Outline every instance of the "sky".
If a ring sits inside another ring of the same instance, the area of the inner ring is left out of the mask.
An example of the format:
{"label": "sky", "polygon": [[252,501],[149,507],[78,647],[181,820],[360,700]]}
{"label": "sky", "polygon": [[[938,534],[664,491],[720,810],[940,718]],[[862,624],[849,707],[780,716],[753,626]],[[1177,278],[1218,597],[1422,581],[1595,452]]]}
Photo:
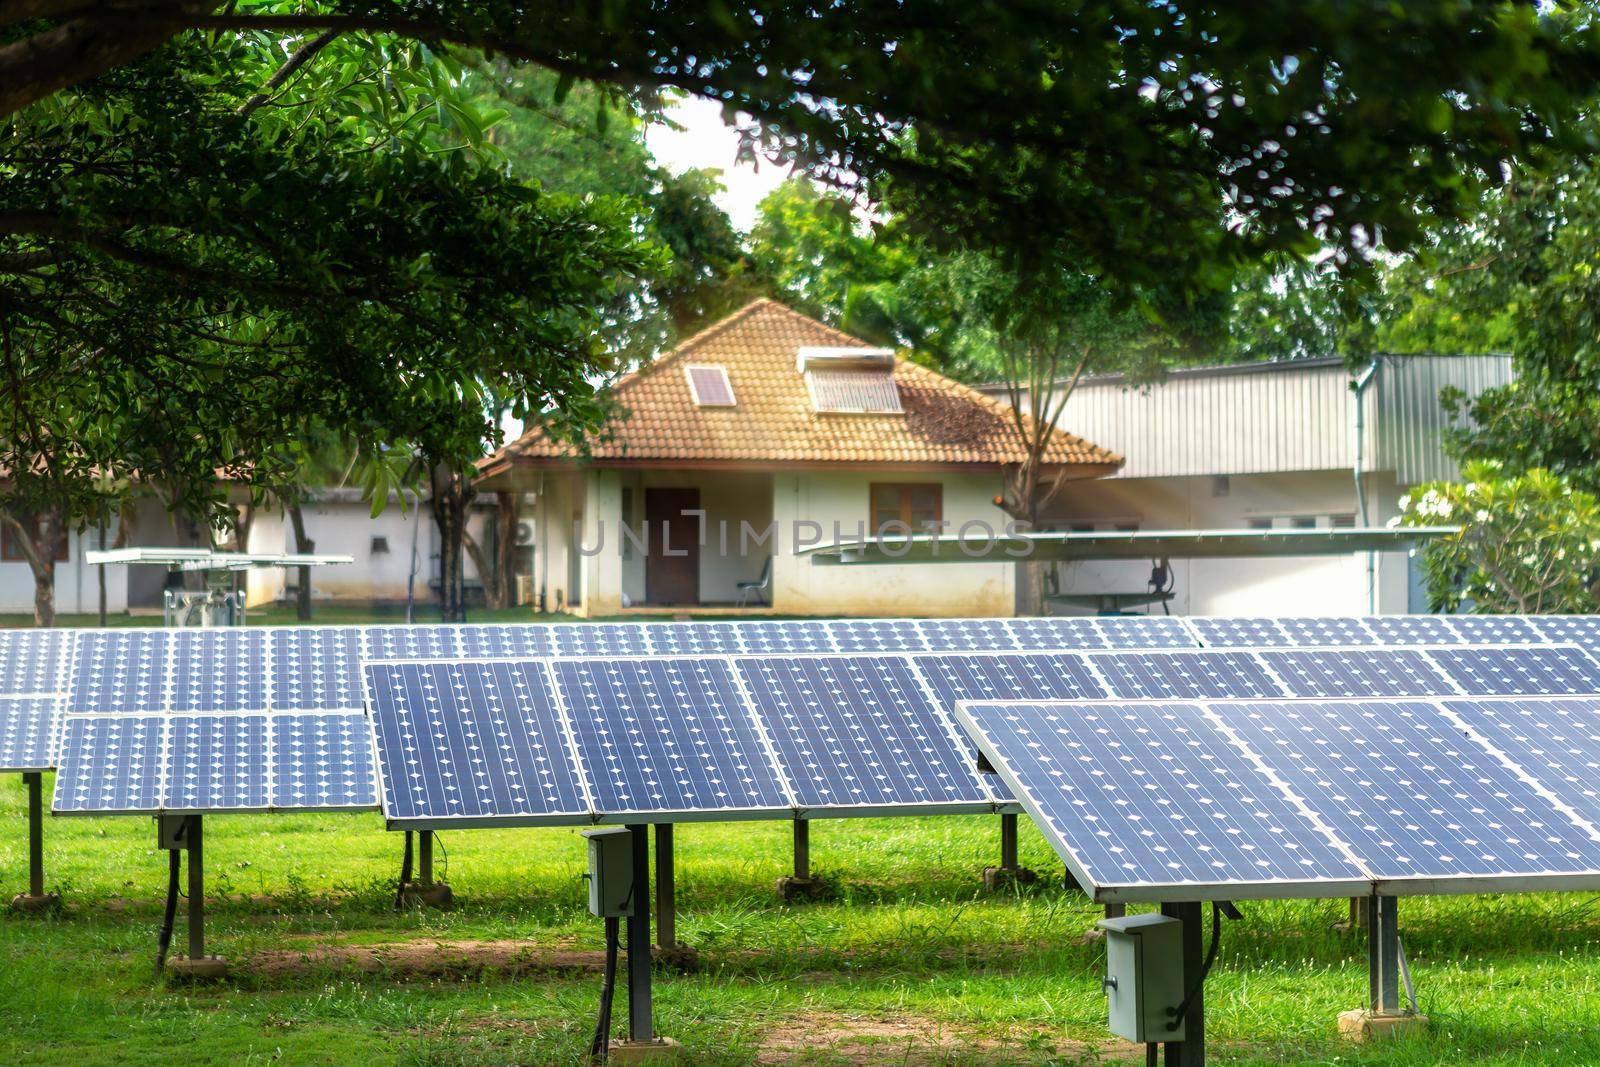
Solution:
{"label": "sky", "polygon": [[739,141],[736,130],[723,124],[720,103],[702,97],[686,97],[676,102],[669,113],[672,119],[685,128],[679,132],[657,125],[647,132],[647,144],[658,163],[674,173],[697,167],[720,169],[726,190],[717,199],[738,229],[747,233],[756,220],[759,202],[786,178],[783,168],[762,161],[759,166],[734,162]]}

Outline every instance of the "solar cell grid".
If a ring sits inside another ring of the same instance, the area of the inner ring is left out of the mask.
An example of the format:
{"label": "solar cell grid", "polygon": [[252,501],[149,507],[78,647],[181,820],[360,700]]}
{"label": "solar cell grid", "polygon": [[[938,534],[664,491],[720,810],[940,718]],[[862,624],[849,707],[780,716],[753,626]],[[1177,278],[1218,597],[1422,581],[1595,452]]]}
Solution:
{"label": "solar cell grid", "polygon": [[949,719],[933,707],[907,659],[895,656],[798,657],[735,660],[736,672],[768,736],[797,804],[804,809],[833,809],[837,814],[865,813],[899,807],[985,810],[993,800],[978,780]]}
{"label": "solar cell grid", "polygon": [[456,627],[440,625],[392,625],[363,627],[363,658],[370,660],[391,659],[448,659],[459,658],[461,654]]}
{"label": "solar cell grid", "polygon": [[1266,765],[1296,801],[1328,827],[1379,881],[1415,880],[1428,884],[1512,875],[1551,876],[1600,873],[1600,844],[1537,792],[1428,705],[1418,702],[1352,701],[1301,703],[1215,703],[1210,711]]}
{"label": "solar cell grid", "polygon": [[0,771],[16,771],[25,772],[52,769],[56,761],[59,696],[43,697],[0,697]]}
{"label": "solar cell grid", "polygon": [[1577,646],[1519,647],[1486,648],[1465,646],[1458,648],[1440,648],[1430,652],[1431,658],[1465,696],[1600,694],[1600,666]]}
{"label": "solar cell grid", "polygon": [[360,668],[362,637],[360,630],[353,627],[286,627],[270,630],[269,641],[272,663],[271,705],[276,710],[334,711],[360,709],[362,705]]}
{"label": "solar cell grid", "polygon": [[1015,649],[1016,637],[1003,619],[934,619],[922,621],[918,624],[925,647],[931,651],[986,651]]}
{"label": "solar cell grid", "polygon": [[1480,644],[1487,643],[1537,643],[1541,641],[1541,635],[1528,619],[1519,616],[1469,615],[1439,616],[1468,643]]}
{"label": "solar cell grid", "polygon": [[1106,644],[1106,636],[1096,627],[1093,619],[1085,617],[1035,617],[1010,619],[1005,622],[1018,649],[1049,649],[1064,650],[1098,648]]}
{"label": "solar cell grid", "polygon": [[291,713],[272,717],[272,794],[274,806],[281,809],[369,809],[379,806],[374,777],[371,732],[364,714]]}
{"label": "solar cell grid", "polygon": [[1202,650],[1191,651],[1090,653],[1087,657],[1106,684],[1112,696],[1123,698],[1183,699],[1205,697],[1281,696],[1286,692],[1250,651]]}
{"label": "solar cell grid", "polygon": [[457,630],[456,646],[462,658],[533,658],[548,657],[554,653],[554,644],[547,625],[521,624],[476,624],[460,626]]}
{"label": "solar cell grid", "polygon": [[1477,734],[1527,776],[1592,827],[1600,826],[1600,699],[1485,699],[1481,700],[1452,700],[1444,703],[1448,715],[1463,729]]}
{"label": "solar cell grid", "polygon": [[601,815],[691,813],[780,812],[793,808],[757,725],[743,703],[727,661],[719,659],[555,661],[553,671],[591,791],[594,810]]}
{"label": "solar cell grid", "polygon": [[1362,619],[1347,617],[1284,617],[1276,620],[1286,636],[1286,645],[1336,646],[1369,645],[1377,643],[1378,637],[1366,627]]}
{"label": "solar cell grid", "polygon": [[1101,704],[961,704],[957,713],[1083,886],[1103,899],[1155,899],[1172,897],[1162,887],[1228,886],[1230,896],[1342,895],[1364,891],[1364,872],[1251,761],[1197,705],[1179,703]]}
{"label": "solar cell grid", "polygon": [[72,635],[70,631],[50,629],[0,629],[0,696],[24,695],[62,692],[65,686]]}
{"label": "solar cell grid", "polygon": [[1094,623],[1104,646],[1110,648],[1177,648],[1196,647],[1198,643],[1185,627],[1180,619],[1172,617],[1131,617],[1107,617],[1095,619]]}
{"label": "solar cell grid", "polygon": [[257,628],[234,627],[218,629],[183,629],[170,632],[168,647],[170,674],[166,687],[168,694],[165,710],[202,712],[267,710],[268,701],[267,632]]}
{"label": "solar cell grid", "polygon": [[162,711],[167,705],[166,681],[169,634],[155,630],[122,630],[118,631],[84,631],[79,634],[75,643],[74,666],[68,701],[69,712],[125,712]]}
{"label": "solar cell grid", "polygon": [[[1280,680],[1289,695],[1308,698],[1364,696],[1438,696],[1452,692],[1452,685],[1433,665],[1424,653],[1412,649],[1371,648],[1358,651],[1331,649],[1262,650],[1256,654]],[[1216,696],[1227,698],[1233,694],[1222,693]]]}
{"label": "solar cell grid", "polygon": [[1600,615],[1575,616],[1564,615],[1560,616],[1538,616],[1527,620],[1546,641],[1575,643],[1587,649],[1600,648]]}
{"label": "solar cell grid", "polygon": [[1364,620],[1368,628],[1385,644],[1461,644],[1466,639],[1442,617],[1429,615],[1385,615],[1368,617]]}
{"label": "solar cell grid", "polygon": [[827,624],[819,622],[783,622],[746,622],[738,628],[742,651],[749,653],[821,653],[835,650]]}
{"label": "solar cell grid", "polygon": [[158,716],[113,716],[83,715],[69,717],[63,724],[62,745],[52,810],[67,812],[112,811],[156,811],[161,801],[164,717]]}
{"label": "solar cell grid", "polygon": [[266,809],[270,803],[267,716],[252,714],[224,716],[172,715],[165,720],[162,809],[172,811],[216,811]]}
{"label": "solar cell grid", "polygon": [[551,632],[557,655],[566,656],[645,655],[652,652],[645,627],[639,624],[570,623],[552,626]]}
{"label": "solar cell grid", "polygon": [[716,655],[737,653],[743,649],[740,627],[729,623],[669,623],[653,625],[649,630],[648,643],[653,655],[680,655],[693,654]]}
{"label": "solar cell grid", "polygon": [[878,620],[840,620],[830,624],[830,635],[837,651],[845,653],[927,651],[926,641],[915,622],[908,620],[882,619]]}
{"label": "solar cell grid", "polygon": [[1186,621],[1205,647],[1283,646],[1291,643],[1287,633],[1274,618],[1192,617]]}

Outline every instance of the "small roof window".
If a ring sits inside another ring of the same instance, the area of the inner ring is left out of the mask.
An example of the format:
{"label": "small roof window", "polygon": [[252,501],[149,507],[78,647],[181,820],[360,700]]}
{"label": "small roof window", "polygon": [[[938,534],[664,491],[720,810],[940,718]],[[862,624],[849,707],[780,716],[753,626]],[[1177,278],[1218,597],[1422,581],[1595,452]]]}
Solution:
{"label": "small roof window", "polygon": [[822,413],[896,414],[904,412],[892,371],[816,369],[806,371],[805,377],[815,411]]}
{"label": "small roof window", "polygon": [[691,364],[685,367],[685,373],[694,402],[700,407],[732,407],[737,405],[726,368],[720,365],[708,364]]}

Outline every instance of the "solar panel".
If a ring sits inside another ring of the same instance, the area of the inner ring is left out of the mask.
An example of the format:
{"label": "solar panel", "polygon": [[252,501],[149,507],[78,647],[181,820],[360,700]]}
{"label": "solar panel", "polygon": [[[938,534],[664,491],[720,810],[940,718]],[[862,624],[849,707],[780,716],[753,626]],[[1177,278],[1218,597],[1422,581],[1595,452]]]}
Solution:
{"label": "solar panel", "polygon": [[370,809],[378,807],[370,728],[364,714],[291,713],[272,716],[272,801],[277,809]]}
{"label": "solar panel", "polygon": [[1409,696],[1443,695],[1452,691],[1451,685],[1432,664],[1426,655],[1416,650],[1391,648],[1370,648],[1357,651],[1330,649],[1262,650],[1256,654],[1281,681],[1287,693],[1296,697]]}
{"label": "solar panel", "polygon": [[1086,649],[1104,647],[1106,638],[1096,626],[1092,617],[1029,617],[1006,620],[1015,646],[1020,649],[1059,650]]}
{"label": "solar panel", "polygon": [[456,645],[462,658],[538,658],[553,655],[555,646],[547,625],[511,624],[474,624],[457,627]]}
{"label": "solar panel", "polygon": [[284,710],[358,710],[362,705],[360,670],[362,635],[359,629],[352,627],[282,627],[269,631],[272,666],[271,707]]}
{"label": "solar panel", "polygon": [[653,659],[649,660],[558,661],[551,665],[598,814],[615,816],[673,813],[725,817],[737,812],[762,811],[770,816],[793,808],[757,725],[744,705],[728,662],[718,659]]}
{"label": "solar panel", "polygon": [[973,772],[971,759],[948,718],[935,709],[906,659],[889,656],[841,656],[837,657],[736,659],[736,671],[773,748],[798,805],[804,809],[827,809],[836,814],[869,814],[888,809],[915,807],[930,810],[992,810],[991,796]]}
{"label": "solar panel", "polygon": [[1516,616],[1476,615],[1450,615],[1440,617],[1468,643],[1530,644],[1542,642],[1542,636],[1526,617]]}
{"label": "solar panel", "polygon": [[1105,617],[1094,619],[1095,625],[1105,647],[1133,649],[1140,648],[1193,648],[1199,644],[1178,617],[1128,616],[1124,617]]}
{"label": "solar panel", "polygon": [[1336,835],[1381,884],[1410,881],[1413,891],[1473,887],[1472,879],[1600,874],[1600,844],[1518,776],[1424,702],[1367,701],[1301,702],[1218,703],[1210,708],[1236,737],[1260,758],[1293,797]]}
{"label": "solar panel", "polygon": [[1385,644],[1434,644],[1439,645],[1463,643],[1466,639],[1442,617],[1431,615],[1385,615],[1368,617],[1364,620],[1368,628]]}
{"label": "solar panel", "polygon": [[1575,643],[1587,649],[1600,648],[1600,615],[1560,615],[1556,616],[1534,616],[1527,620],[1546,641],[1555,642]]}
{"label": "solar panel", "polygon": [[1520,695],[1564,695],[1600,693],[1600,667],[1577,646],[1552,646],[1548,647],[1463,648],[1439,648],[1429,655],[1458,687],[1464,696]]}
{"label": "solar panel", "polygon": [[722,655],[740,652],[743,648],[739,626],[729,623],[667,623],[650,626],[648,641],[651,652],[656,655]]}
{"label": "solar panel", "polygon": [[214,629],[186,629],[169,632],[169,671],[167,710],[204,712],[221,711],[264,711],[268,706],[267,636],[264,630],[252,628],[233,627]]}
{"label": "solar panel", "polygon": [[912,661],[935,695],[939,708],[948,711],[960,700],[1031,699],[1067,699],[1101,697],[1107,695],[1082,658],[1074,655],[1011,653],[1007,654],[956,655],[950,654],[913,656]]}
{"label": "solar panel", "polygon": [[[1083,887],[1098,899],[1204,899],[1208,896],[1345,896],[1368,892],[1364,872],[1251,761],[1197,705],[1170,703],[1126,704],[1103,702],[1067,705],[1009,704],[959,704],[958,716]],[[1207,887],[1226,887],[1226,893],[1206,893]]]}
{"label": "solar panel", "polygon": [[175,715],[166,719],[166,749],[163,760],[164,780],[161,809],[172,811],[260,810],[269,807],[267,717],[262,715],[203,716]]}
{"label": "solar panel", "polygon": [[452,626],[438,625],[389,625],[363,627],[363,658],[370,660],[389,659],[449,659],[460,658],[461,653],[457,637],[458,629]]}
{"label": "solar panel", "polygon": [[1457,725],[1484,740],[1501,757],[1591,827],[1600,825],[1600,699],[1486,699],[1446,701],[1446,712]]}
{"label": "solar panel", "polygon": [[908,620],[882,619],[878,620],[843,620],[832,622],[829,626],[830,635],[837,651],[848,653],[926,651],[927,647],[924,637],[915,622]]}
{"label": "solar panel", "polygon": [[56,750],[59,696],[40,697],[0,697],[0,772],[28,772],[52,769],[56,763]]}
{"label": "solar panel", "polygon": [[1198,616],[1186,620],[1204,647],[1284,646],[1292,643],[1287,633],[1275,619],[1244,617],[1210,617]]}
{"label": "solar panel", "polygon": [[1285,633],[1288,645],[1307,646],[1336,646],[1369,645],[1379,642],[1377,636],[1366,627],[1363,619],[1347,617],[1286,617],[1275,620]]}
{"label": "solar panel", "polygon": [[531,823],[587,822],[591,811],[548,680],[541,664],[504,661],[401,663],[368,662],[365,667],[369,709],[375,732],[385,814],[395,825],[516,821]]}
{"label": "solar panel", "polygon": [[103,716],[77,715],[65,720],[52,810],[63,812],[146,812],[158,810],[161,800],[164,717],[158,716]]}
{"label": "solar panel", "polygon": [[65,688],[72,634],[68,631],[49,629],[0,629],[0,695],[26,695],[61,692]]}
{"label": "solar panel", "polygon": [[1212,650],[1150,653],[1125,652],[1090,654],[1086,656],[1105,681],[1112,695],[1121,698],[1179,699],[1203,697],[1281,696],[1285,691],[1252,653]]}
{"label": "solar panel", "polygon": [[139,712],[164,710],[167,705],[167,694],[164,689],[169,634],[162,630],[80,631],[75,644],[74,665],[67,707],[69,712]]}
{"label": "solar panel", "polygon": [[921,621],[918,625],[926,648],[931,651],[952,651],[957,652],[1004,650],[1016,649],[1016,638],[1004,619],[932,619]]}
{"label": "solar panel", "polygon": [[552,626],[550,631],[558,655],[581,657],[615,655],[648,655],[651,650],[648,637],[644,627],[638,624],[607,624],[571,623]]}
{"label": "solar panel", "polygon": [[739,627],[739,636],[743,652],[759,654],[813,653],[834,651],[834,646],[827,624],[822,622],[798,622],[782,621],[741,623]]}

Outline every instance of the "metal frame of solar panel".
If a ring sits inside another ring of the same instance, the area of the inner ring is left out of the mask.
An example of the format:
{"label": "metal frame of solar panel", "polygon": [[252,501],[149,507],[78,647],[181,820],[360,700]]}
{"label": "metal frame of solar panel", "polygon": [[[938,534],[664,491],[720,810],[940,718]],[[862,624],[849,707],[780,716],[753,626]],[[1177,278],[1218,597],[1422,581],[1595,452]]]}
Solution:
{"label": "metal frame of solar panel", "polygon": [[[983,701],[959,703],[956,717],[1092,898],[1103,902],[1328,897],[1600,888],[1600,830],[1551,787],[1480,733],[1463,711],[1535,705],[1583,707],[1600,723],[1600,699],[1549,698],[1373,699]],[[1182,872],[1185,877],[1115,877],[1121,872]],[[1600,733],[1588,738],[1591,758],[1600,763]]]}

